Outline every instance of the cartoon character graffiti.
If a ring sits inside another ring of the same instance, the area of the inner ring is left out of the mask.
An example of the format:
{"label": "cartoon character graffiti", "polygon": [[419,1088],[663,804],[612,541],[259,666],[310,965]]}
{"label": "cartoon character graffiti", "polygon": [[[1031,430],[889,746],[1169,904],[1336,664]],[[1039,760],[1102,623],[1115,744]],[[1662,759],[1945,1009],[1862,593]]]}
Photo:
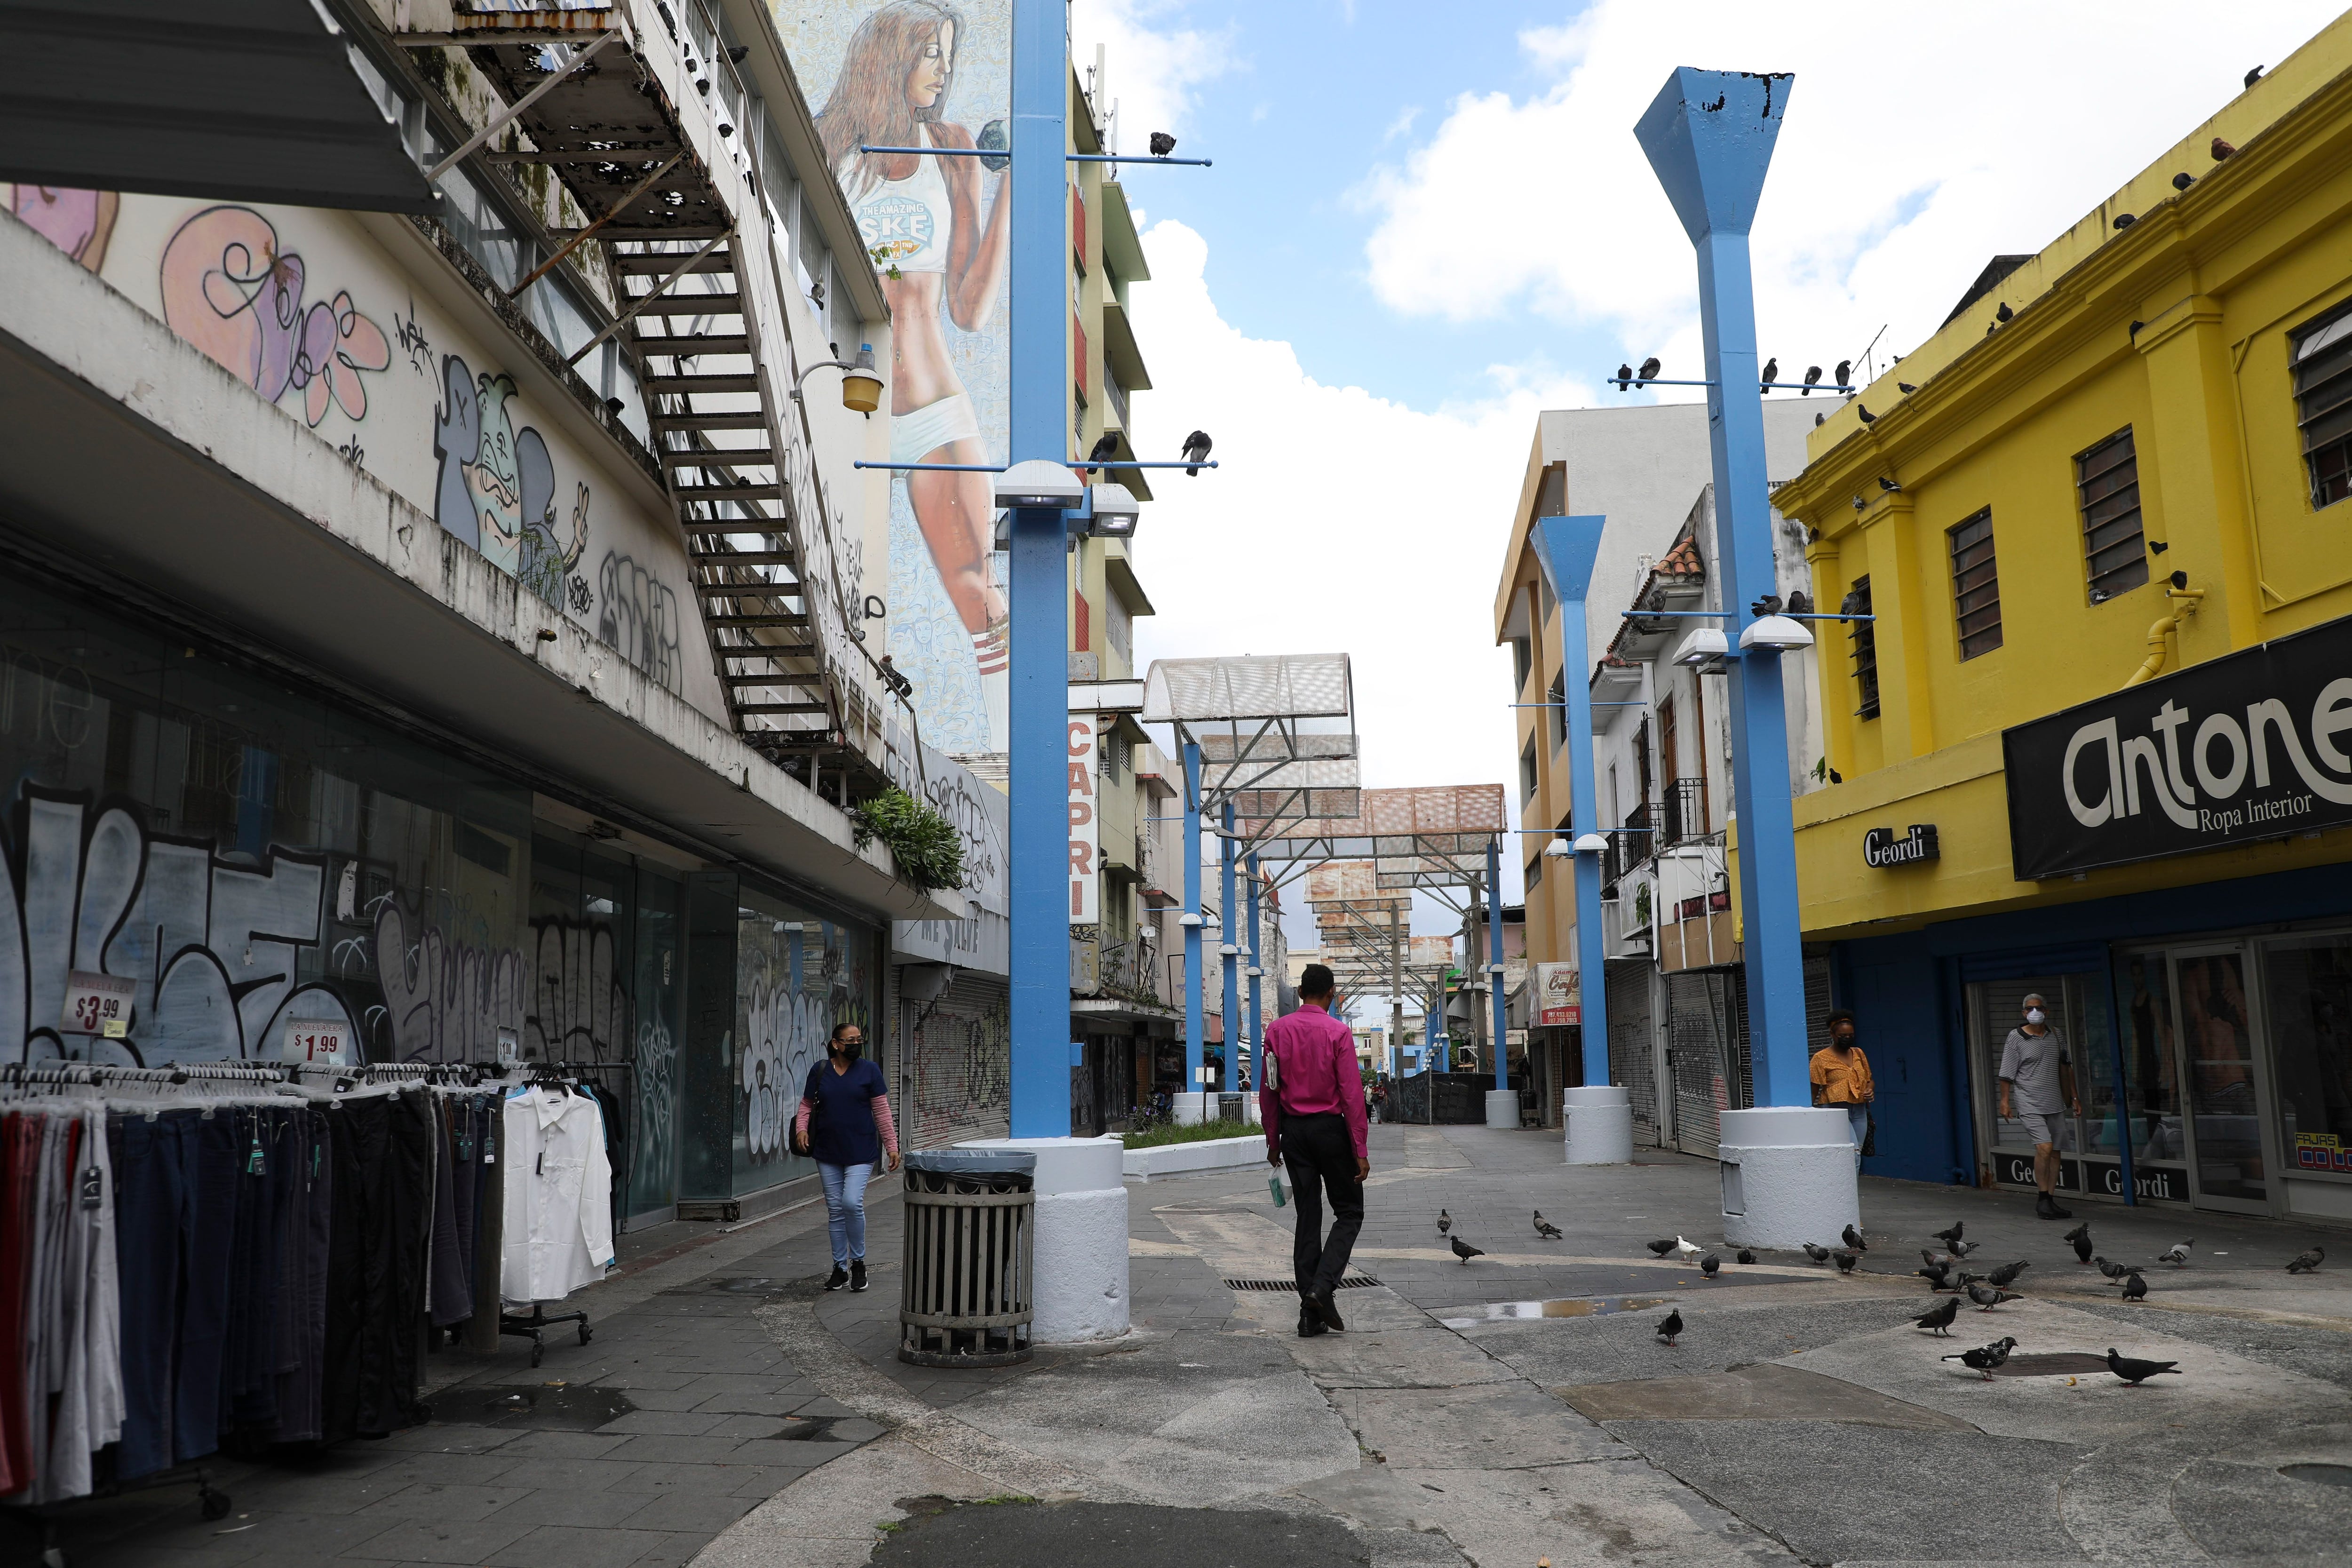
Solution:
{"label": "cartoon character graffiti", "polygon": [[378,324],[357,310],[348,291],[304,305],[308,272],[300,255],[283,249],[272,224],[249,207],[218,206],[202,209],[183,222],[165,246],[159,268],[165,323],[176,333],[274,404],[290,390],[302,392],[304,416],[315,428],[333,405],[356,423],[368,412],[364,374],[384,371],[390,363],[391,343]]}
{"label": "cartoon character graffiti", "polygon": [[7,205],[17,217],[95,275],[102,269],[113,226],[119,215],[120,198],[118,193],[26,184],[7,185]]}
{"label": "cartoon character graffiti", "polygon": [[502,373],[476,374],[462,357],[453,354],[443,357],[443,397],[435,413],[434,444],[439,468],[436,489],[436,517],[443,528],[480,552],[491,563],[520,578],[548,604],[561,605],[565,577],[585,552],[591,492],[585,482],[578,488],[568,532],[559,537],[556,518],[556,483],[552,458],[543,437],[532,426],[515,426],[513,410],[519,389],[511,375]]}

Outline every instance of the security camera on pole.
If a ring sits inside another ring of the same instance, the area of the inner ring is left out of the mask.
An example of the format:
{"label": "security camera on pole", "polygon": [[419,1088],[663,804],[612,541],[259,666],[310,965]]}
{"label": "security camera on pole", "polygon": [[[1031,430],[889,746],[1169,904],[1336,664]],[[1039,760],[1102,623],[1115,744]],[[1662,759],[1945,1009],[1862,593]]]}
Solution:
{"label": "security camera on pole", "polygon": [[[1787,1247],[1832,1237],[1860,1219],[1853,1142],[1843,1112],[1812,1106],[1780,654],[1811,641],[1801,625],[1778,614],[1771,519],[1768,499],[1748,233],[1793,83],[1791,75],[1675,69],[1638,122],[1634,132],[1696,251],[1725,610],[1755,604],[1757,617],[1727,650],[1744,953],[1756,1108],[1722,1112],[1719,1152],[1726,1239],[1734,1244]],[[1586,973],[1587,997],[1599,976]]]}

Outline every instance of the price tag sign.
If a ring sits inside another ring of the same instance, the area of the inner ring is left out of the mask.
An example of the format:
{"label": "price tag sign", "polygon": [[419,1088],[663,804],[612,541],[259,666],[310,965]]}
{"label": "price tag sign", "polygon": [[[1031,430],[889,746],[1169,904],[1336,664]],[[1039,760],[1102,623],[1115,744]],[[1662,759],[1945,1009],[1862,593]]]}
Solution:
{"label": "price tag sign", "polygon": [[60,1026],[63,1033],[119,1037],[126,1034],[132,1012],[134,982],[127,977],[75,970],[68,973]]}
{"label": "price tag sign", "polygon": [[281,1059],[289,1062],[305,1062],[341,1066],[349,1060],[351,1029],[346,1023],[295,1019],[288,1021],[281,1048]]}

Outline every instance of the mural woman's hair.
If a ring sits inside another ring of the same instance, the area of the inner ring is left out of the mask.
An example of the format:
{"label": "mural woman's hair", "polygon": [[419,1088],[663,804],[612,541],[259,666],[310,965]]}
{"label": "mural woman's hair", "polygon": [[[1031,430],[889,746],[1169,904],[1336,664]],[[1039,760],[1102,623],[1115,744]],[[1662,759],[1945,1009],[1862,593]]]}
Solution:
{"label": "mural woman's hair", "polygon": [[[947,81],[939,98],[928,108],[917,109],[906,100],[906,81],[923,48],[950,28],[956,47],[963,42],[966,29],[961,13],[940,0],[889,0],[866,16],[853,35],[826,103],[815,119],[829,166],[837,173],[851,197],[885,181],[887,158],[881,154],[857,154],[859,145],[910,146],[922,144],[917,123],[940,120],[953,85],[952,55]],[[854,160],[855,178],[846,174]]]}

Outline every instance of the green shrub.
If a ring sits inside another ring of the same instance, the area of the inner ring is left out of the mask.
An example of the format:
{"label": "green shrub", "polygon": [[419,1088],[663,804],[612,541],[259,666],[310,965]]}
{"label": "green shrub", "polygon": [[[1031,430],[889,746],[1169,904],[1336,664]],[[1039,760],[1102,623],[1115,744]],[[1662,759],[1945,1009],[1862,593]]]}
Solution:
{"label": "green shrub", "polygon": [[849,808],[855,845],[861,849],[878,837],[890,850],[900,879],[922,892],[961,887],[964,879],[963,838],[952,822],[926,803],[902,790],[892,787]]}
{"label": "green shrub", "polygon": [[1221,1120],[1192,1125],[1163,1124],[1143,1131],[1122,1133],[1124,1146],[1130,1149],[1154,1147],[1188,1142],[1241,1137],[1262,1133],[1262,1129],[1238,1121]]}

